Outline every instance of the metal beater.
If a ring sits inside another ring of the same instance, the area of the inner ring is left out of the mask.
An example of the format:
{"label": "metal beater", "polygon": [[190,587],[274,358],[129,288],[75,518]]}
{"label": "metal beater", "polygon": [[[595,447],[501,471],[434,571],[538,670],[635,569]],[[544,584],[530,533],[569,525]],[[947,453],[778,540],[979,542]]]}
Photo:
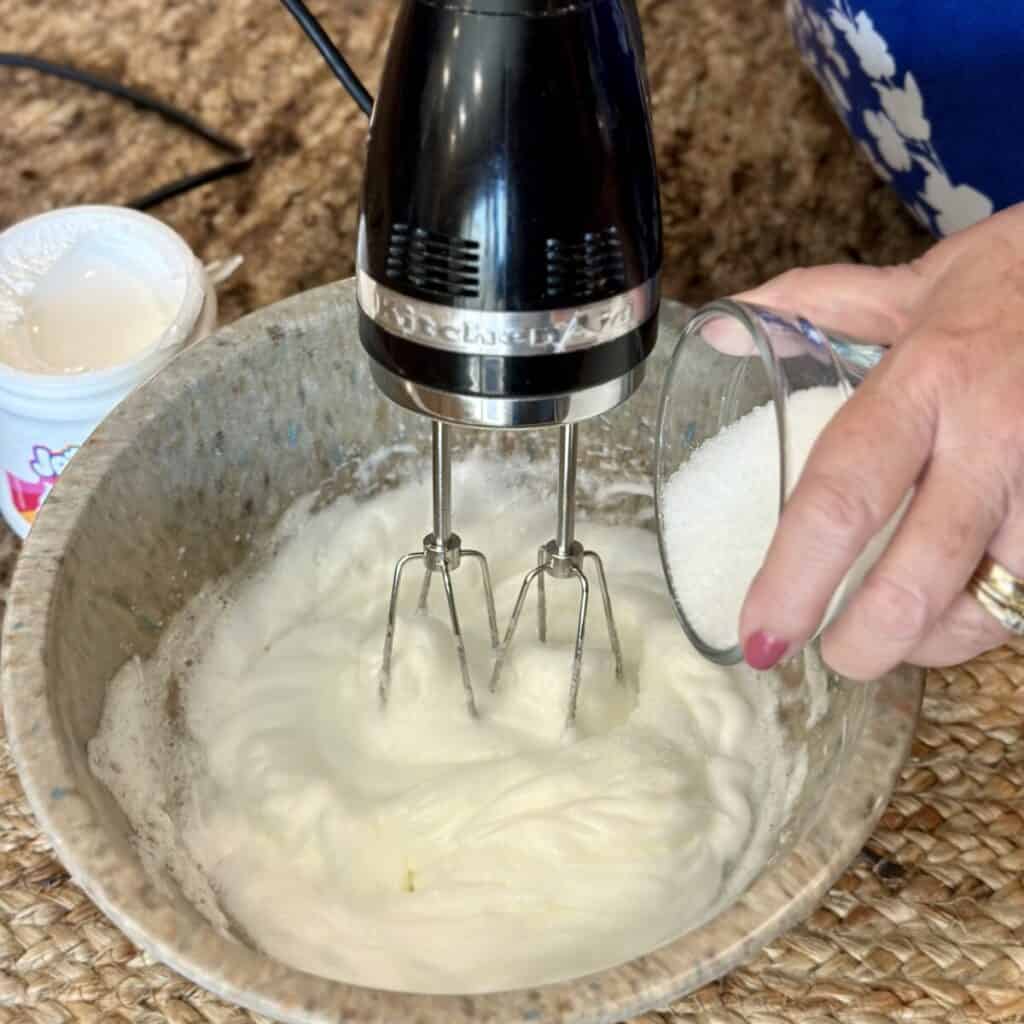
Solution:
{"label": "metal beater", "polygon": [[623,658],[602,558],[595,552],[585,549],[575,536],[576,502],[577,426],[569,425],[562,428],[559,441],[558,513],[556,537],[539,549],[537,567],[528,573],[520,589],[504,639],[498,651],[490,682],[490,691],[495,692],[499,686],[502,673],[531,586],[536,582],[538,590],[538,637],[543,644],[547,638],[547,618],[545,577],[561,580],[574,579],[580,587],[580,601],[571,674],[570,691],[566,728],[571,728],[575,724],[582,670],[585,635],[590,592],[590,583],[583,569],[587,559],[593,562],[602,599],[610,644],[615,664],[615,680],[621,685],[624,680]]}
{"label": "metal beater", "polygon": [[[580,596],[567,721],[575,720],[591,591],[589,565],[600,590],[618,677],[622,677],[622,657],[602,560],[575,538],[575,480],[579,422],[607,413],[628,399],[643,380],[645,361],[656,343],[662,254],[660,205],[640,23],[634,0],[400,0],[378,98],[374,101],[300,0],[282,0],[361,108],[372,113],[356,260],[361,339],[377,386],[395,403],[433,419],[434,524],[421,549],[400,559],[394,574],[380,679],[382,703],[390,693],[399,593],[406,568],[424,562],[421,609],[435,573],[442,578],[467,705],[473,715],[477,708],[452,581],[463,559],[479,563],[496,659],[490,685],[498,688],[529,590],[537,582],[539,636],[547,638],[546,580],[576,581]],[[556,538],[541,548],[536,567],[526,576],[503,642],[499,644],[488,565],[482,553],[463,549],[453,529],[448,425],[507,430],[561,427]]]}
{"label": "metal beater", "polygon": [[425,567],[417,607],[421,614],[426,612],[431,583],[435,574],[441,576],[457,653],[467,708],[471,717],[479,717],[467,656],[465,642],[454,596],[452,575],[460,566],[463,559],[478,561],[481,572],[490,631],[492,650],[499,647],[498,627],[490,571],[486,558],[480,551],[462,548],[461,538],[452,531],[451,510],[451,467],[449,427],[442,422],[433,421],[432,475],[433,491],[433,532],[424,538],[422,551],[410,553],[399,559],[395,569],[389,603],[383,655],[379,682],[380,704],[386,708],[390,696],[392,661],[401,584],[405,569],[414,562],[422,561]]}

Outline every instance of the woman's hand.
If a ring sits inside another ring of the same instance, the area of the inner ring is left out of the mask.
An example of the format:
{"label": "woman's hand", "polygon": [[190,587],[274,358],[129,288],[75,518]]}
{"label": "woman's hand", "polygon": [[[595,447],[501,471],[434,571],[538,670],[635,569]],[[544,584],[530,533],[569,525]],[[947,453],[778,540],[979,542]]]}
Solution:
{"label": "woman's hand", "polygon": [[741,618],[740,634],[749,664],[768,668],[808,640],[823,619],[830,597],[869,539],[889,521],[912,486],[917,491],[888,549],[823,638],[823,656],[836,671],[857,679],[874,679],[904,660],[930,667],[960,663],[1004,642],[1009,634],[964,590],[986,551],[1013,574],[1024,577],[1024,203],[936,245],[916,264],[882,269],[836,266],[794,271],[738,298],[800,313],[821,326],[892,346],[892,350],[822,434],[786,507],[763,568],[752,584]]}

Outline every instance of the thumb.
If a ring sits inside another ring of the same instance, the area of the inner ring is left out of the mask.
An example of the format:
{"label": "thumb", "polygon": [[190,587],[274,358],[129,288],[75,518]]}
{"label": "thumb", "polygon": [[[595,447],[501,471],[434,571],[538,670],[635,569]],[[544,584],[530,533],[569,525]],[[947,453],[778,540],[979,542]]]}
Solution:
{"label": "thumb", "polygon": [[880,268],[857,265],[837,264],[792,270],[756,288],[734,296],[737,300],[770,307],[784,313],[799,314],[821,327],[850,335],[862,341],[885,345],[897,343],[908,333],[917,304],[929,288],[929,280],[912,264]]}

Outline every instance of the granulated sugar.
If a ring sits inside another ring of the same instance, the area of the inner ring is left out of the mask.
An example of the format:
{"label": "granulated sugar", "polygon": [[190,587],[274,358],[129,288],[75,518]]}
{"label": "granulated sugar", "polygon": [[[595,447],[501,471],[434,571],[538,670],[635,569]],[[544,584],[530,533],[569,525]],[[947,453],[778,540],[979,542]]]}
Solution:
{"label": "granulated sugar", "polygon": [[[737,644],[739,616],[749,586],[762,564],[778,521],[780,480],[778,426],[773,403],[756,408],[705,442],[668,482],[663,495],[664,544],[673,587],[692,627],[710,645],[724,650]],[[792,490],[819,434],[847,399],[845,390],[834,387],[816,387],[793,393],[787,401],[787,446]]]}

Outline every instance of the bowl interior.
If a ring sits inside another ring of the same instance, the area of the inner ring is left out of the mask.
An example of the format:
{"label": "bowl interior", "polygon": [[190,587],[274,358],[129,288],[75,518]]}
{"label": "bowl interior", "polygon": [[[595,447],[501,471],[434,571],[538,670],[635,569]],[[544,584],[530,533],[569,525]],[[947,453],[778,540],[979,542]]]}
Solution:
{"label": "bowl interior", "polygon": [[[13,584],[2,646],[4,696],[9,734],[26,792],[65,865],[96,902],[135,941],[197,982],[236,1002],[281,1020],[311,1022],[346,1020],[618,1020],[666,1003],[747,959],[784,928],[803,917],[859,849],[881,812],[909,746],[921,694],[921,674],[902,669],[876,686],[852,686],[830,675],[811,652],[781,680],[778,714],[794,772],[793,798],[773,858],[735,904],[716,918],[653,954],[580,980],[533,990],[474,997],[430,997],[377,992],[320,979],[286,967],[211,928],[171,878],[139,860],[122,810],[89,770],[85,748],[98,728],[107,684],[129,657],[152,655],[163,631],[205,584],[237,571],[260,553],[293,500],[315,491],[323,503],[343,494],[369,495],[425,470],[431,448],[428,424],[378,397],[357,339],[354,290],[346,281],[256,313],[179,357],[158,377],[123,403],[79,453],[48,500],[28,541]],[[663,311],[662,346],[650,360],[647,383],[627,406],[583,428],[580,477],[584,510],[603,519],[644,523],[654,530],[653,463],[659,387],[687,310],[670,302]],[[475,447],[555,463],[557,431],[516,434],[458,432],[455,456]],[[608,482],[623,480],[637,486],[609,490]]]}

